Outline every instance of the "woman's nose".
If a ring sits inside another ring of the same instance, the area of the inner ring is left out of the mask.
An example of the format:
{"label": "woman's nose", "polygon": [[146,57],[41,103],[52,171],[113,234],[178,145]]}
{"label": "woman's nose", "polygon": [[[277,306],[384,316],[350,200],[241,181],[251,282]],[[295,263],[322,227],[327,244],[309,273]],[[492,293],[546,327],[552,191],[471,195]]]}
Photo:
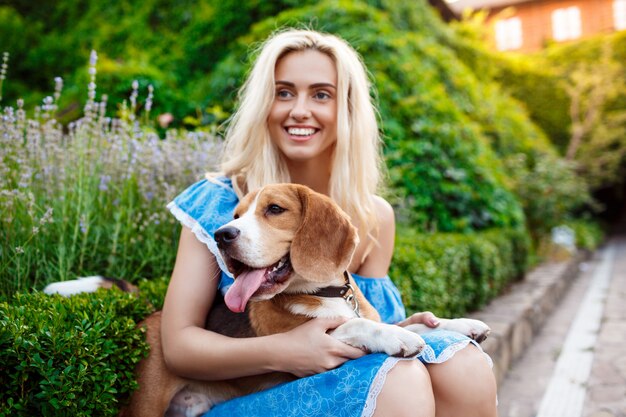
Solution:
{"label": "woman's nose", "polygon": [[294,102],[293,108],[291,110],[290,115],[293,119],[300,120],[306,119],[311,116],[311,112],[306,97],[298,97]]}

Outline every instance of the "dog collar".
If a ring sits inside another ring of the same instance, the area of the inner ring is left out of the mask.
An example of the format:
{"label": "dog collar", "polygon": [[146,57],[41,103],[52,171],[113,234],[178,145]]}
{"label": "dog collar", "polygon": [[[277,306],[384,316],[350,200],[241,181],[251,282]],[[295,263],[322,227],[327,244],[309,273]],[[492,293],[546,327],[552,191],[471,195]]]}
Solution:
{"label": "dog collar", "polygon": [[344,285],[340,286],[331,286],[319,289],[315,292],[310,294],[311,295],[321,297],[337,298],[341,297],[350,305],[358,317],[360,317],[359,310],[359,306],[358,301],[355,295],[354,287],[350,283],[349,274],[346,270],[344,273],[345,281]]}

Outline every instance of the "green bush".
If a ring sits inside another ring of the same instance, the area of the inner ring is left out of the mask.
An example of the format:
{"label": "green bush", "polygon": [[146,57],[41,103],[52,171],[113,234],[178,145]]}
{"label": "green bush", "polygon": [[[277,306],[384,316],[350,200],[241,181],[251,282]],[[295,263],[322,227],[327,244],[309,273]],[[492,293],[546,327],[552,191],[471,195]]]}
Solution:
{"label": "green bush", "polygon": [[116,290],[101,291],[95,293],[78,295],[67,298],[39,293],[16,293],[8,301],[0,303],[0,380],[3,388],[0,392],[0,416],[29,416],[33,415],[114,416],[137,384],[134,378],[135,365],[147,354],[148,347],[144,340],[143,330],[135,325],[154,309],[149,303],[137,301],[136,296]]}
{"label": "green bush", "polygon": [[569,220],[564,224],[574,230],[576,238],[576,247],[580,249],[591,250],[595,250],[602,242],[605,236],[604,228],[596,221],[588,219]]}
{"label": "green bush", "polygon": [[403,227],[398,234],[390,275],[402,293],[403,300],[408,312],[429,310],[440,316],[447,317],[457,317],[481,307],[501,292],[506,285],[522,276],[527,267],[530,250],[530,239],[524,231],[512,229],[496,229],[489,231],[470,234],[422,234]]}
{"label": "green bush", "polygon": [[576,174],[572,163],[548,154],[537,157],[531,166],[523,153],[514,158],[509,158],[506,162],[511,171],[516,171],[514,179],[516,187],[516,194],[521,198],[526,216],[528,228],[536,243],[543,237],[549,236],[552,228],[562,224],[564,219],[573,218],[576,209],[591,203],[591,198],[586,188],[584,180]]}

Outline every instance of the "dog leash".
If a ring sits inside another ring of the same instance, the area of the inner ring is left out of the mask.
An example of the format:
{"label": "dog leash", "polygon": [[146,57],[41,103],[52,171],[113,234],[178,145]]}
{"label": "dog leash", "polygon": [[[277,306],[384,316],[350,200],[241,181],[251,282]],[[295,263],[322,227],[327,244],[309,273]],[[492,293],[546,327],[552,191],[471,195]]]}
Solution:
{"label": "dog leash", "polygon": [[350,283],[349,275],[347,271],[344,271],[345,283],[341,286],[331,286],[320,289],[313,293],[309,294],[310,295],[321,297],[339,298],[340,297],[344,299],[351,307],[357,316],[360,317],[359,306],[358,300],[356,297],[354,287]]}

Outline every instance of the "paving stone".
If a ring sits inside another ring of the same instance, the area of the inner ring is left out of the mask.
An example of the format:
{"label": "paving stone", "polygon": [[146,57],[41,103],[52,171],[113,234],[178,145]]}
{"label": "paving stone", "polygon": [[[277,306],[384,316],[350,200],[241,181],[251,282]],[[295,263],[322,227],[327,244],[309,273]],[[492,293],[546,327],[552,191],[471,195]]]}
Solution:
{"label": "paving stone", "polygon": [[590,415],[589,417],[617,417],[612,412],[604,411],[598,411],[600,412],[596,412]]}

